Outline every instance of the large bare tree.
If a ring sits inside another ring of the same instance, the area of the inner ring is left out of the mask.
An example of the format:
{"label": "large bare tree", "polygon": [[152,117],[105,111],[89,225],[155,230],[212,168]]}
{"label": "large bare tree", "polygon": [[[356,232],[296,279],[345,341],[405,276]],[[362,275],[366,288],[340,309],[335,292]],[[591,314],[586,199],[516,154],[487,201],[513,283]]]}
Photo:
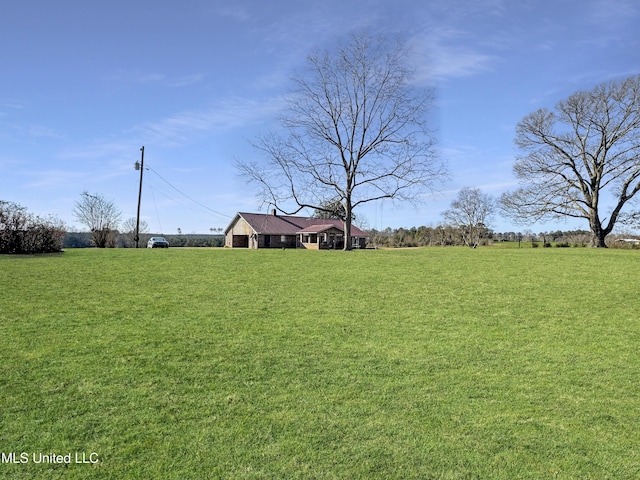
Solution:
{"label": "large bare tree", "polygon": [[483,193],[479,188],[463,187],[459,192],[456,198],[452,201],[450,209],[443,212],[443,216],[448,223],[459,228],[465,245],[470,247],[475,248],[479,245],[482,234],[487,231],[488,224],[493,216],[495,203],[493,197]]}
{"label": "large bare tree", "polygon": [[413,83],[413,71],[407,65],[407,53],[401,42],[392,42],[361,32],[350,36],[346,43],[340,43],[334,52],[317,53],[308,57],[308,69],[294,77],[292,90],[286,98],[286,107],[281,117],[282,135],[272,134],[258,139],[254,144],[264,155],[266,162],[238,162],[238,168],[248,180],[258,185],[260,199],[283,213],[292,214],[307,208],[334,214],[338,211],[344,216],[345,249],[351,249],[349,240],[354,209],[362,204],[382,199],[418,201],[421,193],[433,190],[446,176],[446,169],[435,153],[433,137],[427,125],[427,117],[433,101],[433,90],[417,88]]}
{"label": "large bare tree", "polygon": [[503,195],[500,200],[504,212],[516,220],[537,221],[546,218],[572,217],[587,219],[591,230],[593,247],[606,247],[605,238],[612,231],[628,203],[640,190],[640,76],[633,76],[621,81],[604,83],[591,90],[576,92],[567,99],[558,103],[554,112],[542,109],[528,115],[517,126],[515,142],[525,154],[517,158],[514,168],[515,175],[521,180],[523,187]]}

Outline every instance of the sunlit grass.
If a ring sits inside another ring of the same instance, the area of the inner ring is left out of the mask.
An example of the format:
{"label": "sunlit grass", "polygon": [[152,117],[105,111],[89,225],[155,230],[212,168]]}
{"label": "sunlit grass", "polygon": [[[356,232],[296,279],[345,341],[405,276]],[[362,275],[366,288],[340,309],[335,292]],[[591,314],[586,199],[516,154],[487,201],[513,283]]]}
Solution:
{"label": "sunlit grass", "polygon": [[74,250],[53,256],[0,258],[0,452],[97,452],[97,464],[0,464],[0,477],[12,478],[318,478],[634,478],[640,475],[640,409],[638,252],[579,249],[424,249],[345,252],[192,250]]}

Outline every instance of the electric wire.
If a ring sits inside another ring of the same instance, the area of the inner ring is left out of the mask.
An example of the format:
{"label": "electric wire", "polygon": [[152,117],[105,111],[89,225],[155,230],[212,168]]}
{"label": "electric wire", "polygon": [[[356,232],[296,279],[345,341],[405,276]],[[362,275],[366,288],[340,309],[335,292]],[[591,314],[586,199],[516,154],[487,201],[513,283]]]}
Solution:
{"label": "electric wire", "polygon": [[[172,184],[156,171],[150,167],[145,167],[156,175],[164,182],[177,192],[190,201],[211,213],[219,217],[223,217],[227,219],[233,218],[231,216],[224,214],[213,209],[201,203],[191,197],[182,191]],[[167,195],[164,195],[170,198],[172,198]]]}
{"label": "electric wire", "polygon": [[162,235],[163,231],[160,219],[159,212],[156,201],[155,196],[153,185],[150,185],[150,187],[154,204],[155,209],[159,227],[160,227],[160,232]]}
{"label": "electric wire", "polygon": [[173,203],[180,206],[185,209],[189,210],[196,213],[204,213],[204,214],[218,219],[218,216],[214,215],[200,206],[192,203],[186,199],[170,193],[155,185],[156,186],[150,186],[154,191],[163,197],[167,199]]}

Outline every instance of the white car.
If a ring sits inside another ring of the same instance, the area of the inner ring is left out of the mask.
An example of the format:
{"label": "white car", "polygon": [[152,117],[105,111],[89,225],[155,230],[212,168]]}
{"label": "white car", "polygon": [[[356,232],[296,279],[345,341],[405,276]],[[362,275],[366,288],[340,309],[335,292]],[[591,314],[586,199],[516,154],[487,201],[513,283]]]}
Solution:
{"label": "white car", "polygon": [[148,242],[147,244],[147,248],[167,248],[169,247],[169,243],[167,241],[164,237],[151,237]]}

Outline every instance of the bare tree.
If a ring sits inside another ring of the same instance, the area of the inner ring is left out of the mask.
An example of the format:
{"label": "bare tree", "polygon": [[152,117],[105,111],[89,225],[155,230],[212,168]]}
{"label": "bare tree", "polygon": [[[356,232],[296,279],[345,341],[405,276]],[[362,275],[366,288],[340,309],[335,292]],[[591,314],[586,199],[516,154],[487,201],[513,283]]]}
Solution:
{"label": "bare tree", "polygon": [[[335,53],[312,54],[308,59],[308,71],[293,78],[294,89],[286,99],[287,105],[281,119],[286,136],[272,134],[258,139],[254,144],[266,157],[265,164],[240,162],[236,165],[245,177],[259,186],[259,196],[263,203],[273,205],[280,212],[293,214],[306,207],[332,215],[342,212],[346,240],[350,237],[354,209],[362,204],[382,199],[418,201],[422,192],[431,190],[446,177],[446,169],[435,154],[433,138],[425,121],[432,103],[432,90],[417,89],[412,83],[414,73],[404,63],[406,51],[400,43],[391,43],[364,32],[352,35],[347,43],[340,43]],[[351,248],[351,243],[345,240],[345,249]]]}
{"label": "bare tree", "polygon": [[451,208],[443,212],[443,216],[447,222],[460,230],[464,244],[470,247],[475,248],[479,245],[481,236],[485,232],[493,214],[495,209],[495,203],[493,197],[487,194],[483,194],[479,188],[465,187],[461,189],[456,198],[451,204]]}
{"label": "bare tree", "polygon": [[91,232],[92,240],[95,246],[99,248],[111,247],[115,246],[115,238],[117,234],[118,224],[121,216],[121,212],[112,201],[108,200],[100,194],[93,195],[85,191],[81,195],[81,200],[76,202],[73,213],[77,220],[88,228]]}
{"label": "bare tree", "polygon": [[517,126],[515,143],[526,153],[515,161],[514,173],[521,180],[523,187],[503,195],[500,200],[505,214],[519,221],[536,221],[546,218],[572,217],[587,219],[592,234],[591,247],[606,247],[605,238],[614,228],[626,205],[640,190],[640,76],[633,76],[622,81],[604,83],[589,91],[580,91],[557,104],[555,113],[542,109],[528,115]]}
{"label": "bare tree", "polygon": [[[125,241],[125,246],[129,247],[130,246],[136,246],[135,240],[136,234],[137,220],[135,217],[131,217],[124,222],[122,226],[122,231],[124,235]],[[139,229],[138,234],[145,234],[149,233],[149,224],[144,220],[139,221]]]}

